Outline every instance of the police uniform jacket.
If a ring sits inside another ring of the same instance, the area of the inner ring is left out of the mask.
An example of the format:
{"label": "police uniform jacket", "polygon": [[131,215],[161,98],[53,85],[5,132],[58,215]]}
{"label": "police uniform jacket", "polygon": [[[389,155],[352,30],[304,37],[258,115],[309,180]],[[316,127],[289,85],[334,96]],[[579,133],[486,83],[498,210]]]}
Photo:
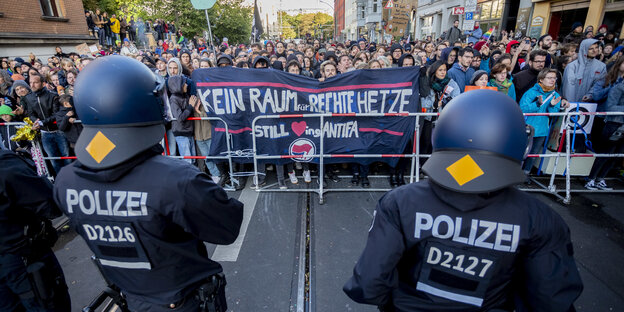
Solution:
{"label": "police uniform jacket", "polygon": [[104,275],[131,299],[160,304],[179,302],[190,294],[211,275],[222,271],[221,266],[208,258],[204,241],[216,244],[230,244],[236,240],[242,220],[243,204],[234,199],[229,199],[225,191],[212,182],[210,178],[188,163],[161,156],[162,149],[159,145],[122,164],[109,169],[91,170],[77,161],[63,169],[57,177],[54,192],[55,199],[69,217],[74,228],[85,240],[100,262]]}
{"label": "police uniform jacket", "polygon": [[10,151],[0,150],[0,254],[13,254],[23,256],[30,255],[32,246],[25,234],[25,226],[40,227],[39,221],[46,218],[50,219],[60,216],[61,212],[54,203],[52,195],[52,184],[45,178],[37,175],[34,163],[21,157]]}
{"label": "police uniform jacket", "polygon": [[573,311],[573,302],[582,292],[582,284],[575,262],[568,228],[561,217],[540,201],[514,188],[508,188],[486,196],[453,192],[426,181],[402,187],[388,193],[379,201],[365,249],[354,269],[353,277],[343,286],[346,294],[357,302],[382,306],[391,306],[397,311],[514,311]]}

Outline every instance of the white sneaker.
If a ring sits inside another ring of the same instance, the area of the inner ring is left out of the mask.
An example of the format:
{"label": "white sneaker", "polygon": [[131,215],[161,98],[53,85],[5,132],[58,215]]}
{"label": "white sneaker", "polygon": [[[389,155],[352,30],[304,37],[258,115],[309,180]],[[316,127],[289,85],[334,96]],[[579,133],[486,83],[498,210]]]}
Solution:
{"label": "white sneaker", "polygon": [[595,181],[596,180],[592,179],[585,184],[585,188],[589,190],[596,190],[599,188],[596,185]]}
{"label": "white sneaker", "polygon": [[213,176],[211,177],[214,182],[214,183],[218,185],[221,179],[220,176]]}
{"label": "white sneaker", "polygon": [[608,187],[604,179],[600,179],[595,185],[598,189],[608,191],[613,190],[613,188]]}
{"label": "white sneaker", "polygon": [[304,170],[303,172],[303,176],[304,180],[306,183],[310,183],[312,182],[310,170]]}
{"label": "white sneaker", "polygon": [[293,172],[289,172],[288,175],[292,184],[298,184],[298,180],[294,171]]}
{"label": "white sneaker", "polygon": [[302,164],[299,162],[295,162],[295,167],[297,170],[301,170],[302,168]]}

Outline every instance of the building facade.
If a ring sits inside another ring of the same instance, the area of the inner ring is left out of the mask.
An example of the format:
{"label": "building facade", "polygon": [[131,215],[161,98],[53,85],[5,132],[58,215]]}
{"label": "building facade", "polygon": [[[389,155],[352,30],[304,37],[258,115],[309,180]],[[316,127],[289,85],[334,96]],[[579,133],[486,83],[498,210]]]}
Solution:
{"label": "building facade", "polygon": [[454,8],[464,6],[465,2],[464,0],[445,0],[441,1],[431,0],[419,0],[418,3],[415,21],[415,37],[421,39],[431,35],[434,38],[438,38],[452,26],[455,20],[459,20],[461,27],[462,19],[458,16],[452,14]]}
{"label": "building facade", "polygon": [[357,35],[357,0],[345,0],[345,28],[343,31],[343,38],[350,40],[356,40],[358,36]]}
{"label": "building facade", "polygon": [[[489,29],[496,28],[495,35],[499,35],[501,30],[514,31],[516,38],[527,36],[536,38],[547,33],[551,35],[556,39],[563,39],[571,30],[571,26],[576,22],[581,22],[586,27],[592,25],[596,32],[599,25],[606,24],[609,30],[621,38],[624,38],[622,30],[624,26],[624,0],[477,0],[477,7],[472,19],[480,22],[481,29],[485,32]],[[438,1],[432,0],[420,0],[417,8],[414,31],[416,38],[424,38],[430,35],[434,38],[440,37],[452,26],[454,21],[459,20],[461,29],[465,19],[465,15],[453,15],[453,9],[457,7],[465,7],[468,0],[455,1],[451,0]]]}
{"label": "building facade", "polygon": [[84,43],[92,44],[97,41],[90,36],[86,22],[83,4],[81,0],[3,0],[0,9],[0,56],[13,57],[27,57],[31,52],[44,61],[49,56],[55,53],[55,46],[61,46],[66,53],[75,51],[75,46]]}
{"label": "building facade", "polygon": [[534,38],[538,33],[542,35],[547,33],[553,36],[555,40],[564,38],[571,30],[571,26],[576,22],[581,22],[584,26],[584,30],[588,26],[593,26],[596,33],[599,26],[603,24],[607,25],[609,32],[613,32],[621,38],[624,38],[623,30],[624,22],[624,0],[534,0],[534,5],[530,23],[530,33]]}
{"label": "building facade", "polygon": [[339,40],[344,40],[343,32],[345,28],[345,0],[334,0],[334,23],[335,27],[334,32],[334,39]]}

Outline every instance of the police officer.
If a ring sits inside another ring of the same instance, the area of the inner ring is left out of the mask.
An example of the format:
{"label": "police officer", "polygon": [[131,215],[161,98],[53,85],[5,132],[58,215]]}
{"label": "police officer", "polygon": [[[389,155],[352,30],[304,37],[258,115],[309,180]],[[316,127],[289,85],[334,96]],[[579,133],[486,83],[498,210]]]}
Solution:
{"label": "police officer", "polygon": [[83,70],[77,80],[74,91],[76,112],[81,118],[84,128],[76,144],[77,161],[63,169],[56,180],[54,191],[55,199],[70,218],[75,229],[85,240],[99,262],[103,275],[125,295],[130,311],[198,311],[201,305],[206,305],[217,311],[226,311],[221,265],[209,259],[203,241],[218,244],[230,244],[237,238],[242,220],[243,204],[231,198],[205,174],[189,163],[162,156],[163,149],[159,144],[165,133],[160,93],[164,84],[143,64],[130,58],[119,56],[109,56],[97,60]]}
{"label": "police officer", "polygon": [[344,293],[357,302],[376,305],[383,311],[514,311],[574,311],[573,303],[580,294],[583,287],[574,259],[569,229],[560,216],[539,200],[512,187],[526,180],[520,165],[524,157],[528,139],[524,118],[517,104],[507,96],[488,90],[478,90],[465,93],[451,101],[440,116],[432,137],[434,152],[423,168],[429,179],[391,191],[381,198],[376,209],[365,249],[354,269],[353,277],[343,286]]}
{"label": "police officer", "polygon": [[51,248],[57,238],[56,232],[49,219],[62,215],[53,200],[51,183],[46,179],[37,175],[34,163],[10,151],[1,150],[0,156],[0,311],[43,311],[70,312],[70,300],[62,270]]}

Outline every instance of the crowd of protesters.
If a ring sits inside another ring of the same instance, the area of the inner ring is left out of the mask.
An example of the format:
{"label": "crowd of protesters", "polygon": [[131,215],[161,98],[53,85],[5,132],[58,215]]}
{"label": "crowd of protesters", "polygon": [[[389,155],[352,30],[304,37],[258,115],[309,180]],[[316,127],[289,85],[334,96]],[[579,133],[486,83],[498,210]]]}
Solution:
{"label": "crowd of protesters", "polygon": [[156,41],[162,41],[169,45],[181,44],[185,39],[180,30],[176,26],[174,21],[170,22],[159,19],[153,20],[144,20],[140,17],[135,20],[134,16],[127,17],[110,14],[96,9],[96,12],[89,11],[85,11],[85,16],[90,34],[98,39],[98,46],[100,50],[110,53],[121,50],[126,42],[132,43],[133,46],[137,46],[142,48],[146,48],[150,45],[146,34],[151,33]]}
{"label": "crowd of protesters", "polygon": [[[389,44],[378,44],[362,38],[356,41],[322,42],[318,40],[268,41],[250,44],[229,44],[226,37],[214,50],[201,38],[185,39],[173,23],[127,19],[96,10],[86,13],[89,27],[99,39],[100,51],[91,55],[65,54],[59,46],[55,55],[44,61],[31,54],[28,58],[2,59],[0,75],[0,115],[5,122],[21,121],[28,116],[34,123],[34,128],[40,130],[43,149],[48,156],[69,156],[81,129],[72,106],[73,85],[81,70],[95,58],[111,54],[118,54],[138,59],[167,82],[168,117],[166,143],[168,154],[184,156],[209,155],[212,126],[208,120],[187,120],[188,117],[206,117],[207,113],[196,96],[196,88],[190,73],[199,68],[235,66],[241,68],[269,68],[324,81],[334,76],[354,70],[411,67],[420,71],[419,85],[420,103],[423,112],[441,112],[451,99],[474,88],[489,88],[504,93],[516,101],[524,113],[558,112],[576,102],[597,102],[599,112],[624,112],[624,64],[623,47],[605,25],[600,26],[595,34],[591,26],[584,30],[578,22],[560,43],[548,35],[535,38],[514,36],[513,32],[483,33],[477,23],[474,31],[458,32],[457,24],[441,37],[409,42],[402,40]],[[624,116],[596,116],[590,137],[593,144],[589,147],[596,153],[624,153]],[[530,154],[544,154],[547,148],[556,150],[559,141],[553,126],[557,118],[542,116],[532,116],[525,119],[535,129]],[[597,158],[585,186],[590,189],[609,189],[604,179],[618,162],[613,158]],[[298,184],[296,169],[301,170],[304,182],[311,182],[311,165],[296,163],[285,166],[274,166],[280,188],[288,188],[286,181]],[[237,180],[229,175],[226,164],[206,161],[197,163],[222,185]],[[423,155],[432,152],[431,136],[436,117],[426,117],[421,123],[420,150]],[[369,187],[369,166],[353,164],[344,167],[351,170],[353,184]],[[389,167],[391,187],[404,184],[408,163],[403,158],[394,169]],[[4,127],[2,131],[2,148],[17,149],[21,147],[8,139],[15,133],[14,128]],[[146,31],[155,33],[156,46],[138,50],[137,45]],[[327,166],[325,178],[338,181],[339,165]],[[529,158],[523,166],[526,173],[535,171],[533,158]],[[254,184],[264,186],[267,167],[260,165],[261,178]],[[68,161],[52,160],[52,167],[56,173]],[[370,165],[375,172],[380,165]]]}

